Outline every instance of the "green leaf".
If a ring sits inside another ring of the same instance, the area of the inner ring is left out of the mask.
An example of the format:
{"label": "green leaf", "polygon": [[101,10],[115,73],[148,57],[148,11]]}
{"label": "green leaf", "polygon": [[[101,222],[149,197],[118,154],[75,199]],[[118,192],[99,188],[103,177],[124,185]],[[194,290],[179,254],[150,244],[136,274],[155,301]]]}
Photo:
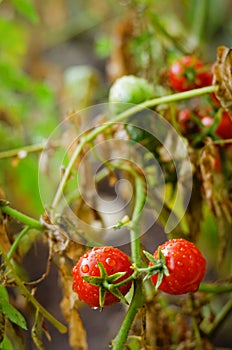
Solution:
{"label": "green leaf", "polygon": [[26,320],[25,319],[23,315],[14,307],[9,303],[9,300],[6,288],[4,286],[0,286],[0,307],[4,315],[12,322],[16,324],[23,329],[27,330]]}
{"label": "green leaf", "polygon": [[2,302],[3,304],[4,302],[9,303],[8,299],[9,301],[8,294],[6,288],[2,285],[0,285],[0,306]]}
{"label": "green leaf", "polygon": [[18,12],[25,16],[28,19],[32,22],[34,23],[38,23],[39,22],[39,18],[35,8],[34,4],[32,0],[11,0],[11,1]]}
{"label": "green leaf", "polygon": [[12,345],[9,339],[5,336],[2,343],[1,342],[1,346],[0,349],[3,350],[14,350]]}

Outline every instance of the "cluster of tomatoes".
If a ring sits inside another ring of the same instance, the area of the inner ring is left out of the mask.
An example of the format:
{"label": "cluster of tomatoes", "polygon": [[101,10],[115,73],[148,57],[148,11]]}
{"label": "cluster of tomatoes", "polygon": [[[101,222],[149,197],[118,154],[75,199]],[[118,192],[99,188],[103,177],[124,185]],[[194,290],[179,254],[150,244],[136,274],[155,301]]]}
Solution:
{"label": "cluster of tomatoes", "polygon": [[[96,307],[110,305],[120,301],[120,296],[125,296],[130,290],[134,275],[142,277],[139,273],[140,269],[131,264],[130,258],[123,252],[117,248],[105,246],[103,247],[95,247],[91,250],[87,251],[79,260],[72,270],[73,278],[73,287],[79,296],[79,298],[92,307]],[[146,270],[155,286],[156,286],[159,279],[159,274],[162,274],[162,280],[158,289],[170,294],[182,294],[196,291],[205,274],[206,262],[198,248],[192,243],[184,239],[180,238],[170,240],[159,246],[151,258],[147,268],[140,268],[144,275]],[[104,298],[103,304],[101,301],[102,294]],[[160,260],[160,251],[163,257]],[[151,255],[147,253],[146,256]]]}
{"label": "cluster of tomatoes", "polygon": [[[220,107],[220,104],[215,95],[216,94],[211,94],[206,104],[196,103],[200,101],[195,101],[190,107],[181,109],[178,114],[178,121],[182,134],[190,139],[195,139],[195,136],[200,133],[204,136],[208,135],[214,138],[228,139],[232,138],[232,120],[228,112]],[[201,60],[194,56],[183,56],[174,62],[171,66],[168,72],[168,78],[170,86],[175,92],[182,92],[197,88],[201,88],[212,84],[213,76],[213,69],[214,65],[209,69]]]}

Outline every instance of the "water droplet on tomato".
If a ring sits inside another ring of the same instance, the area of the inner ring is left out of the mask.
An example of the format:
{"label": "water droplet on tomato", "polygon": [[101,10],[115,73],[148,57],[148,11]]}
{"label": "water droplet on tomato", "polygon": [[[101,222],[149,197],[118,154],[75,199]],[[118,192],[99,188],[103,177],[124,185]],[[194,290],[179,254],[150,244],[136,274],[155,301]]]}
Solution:
{"label": "water droplet on tomato", "polygon": [[106,261],[107,264],[112,267],[116,265],[116,261],[115,260],[111,258],[107,258]]}
{"label": "water droplet on tomato", "polygon": [[100,308],[98,307],[92,307],[93,310],[98,310]]}
{"label": "water droplet on tomato", "polygon": [[87,273],[89,270],[89,265],[86,264],[81,266],[81,270],[83,273]]}

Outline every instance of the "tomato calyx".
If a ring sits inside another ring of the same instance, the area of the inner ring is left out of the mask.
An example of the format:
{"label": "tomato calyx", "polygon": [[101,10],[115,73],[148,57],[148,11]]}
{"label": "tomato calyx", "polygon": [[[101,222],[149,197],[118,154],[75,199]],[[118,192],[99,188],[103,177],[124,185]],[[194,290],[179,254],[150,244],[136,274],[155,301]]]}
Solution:
{"label": "tomato calyx", "polygon": [[155,259],[153,255],[148,252],[144,250],[143,252],[149,262],[149,267],[139,268],[134,265],[133,264],[133,268],[135,271],[134,277],[139,277],[140,275],[144,276],[143,281],[150,279],[153,275],[158,274],[158,277],[157,282],[154,289],[158,290],[164,276],[169,276],[169,271],[166,264],[166,260],[165,257],[160,249],[159,248],[158,259]]}
{"label": "tomato calyx", "polygon": [[127,283],[129,280],[133,280],[131,276],[120,283],[116,284],[113,282],[115,282],[121,278],[127,273],[125,272],[117,272],[109,276],[104,266],[101,262],[97,262],[100,272],[100,276],[82,276],[83,280],[88,283],[93,285],[99,287],[99,304],[101,308],[103,308],[107,291],[111,293],[119,299],[127,304],[128,304],[127,300],[126,299],[123,295],[118,288],[123,284]]}

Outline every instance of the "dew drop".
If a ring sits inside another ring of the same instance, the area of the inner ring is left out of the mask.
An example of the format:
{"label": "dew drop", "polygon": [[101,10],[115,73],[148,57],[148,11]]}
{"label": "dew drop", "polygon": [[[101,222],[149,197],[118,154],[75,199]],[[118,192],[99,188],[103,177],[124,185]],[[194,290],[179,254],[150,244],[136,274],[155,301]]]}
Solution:
{"label": "dew drop", "polygon": [[107,264],[112,267],[116,265],[116,261],[114,259],[108,258],[107,257],[106,262]]}
{"label": "dew drop", "polygon": [[86,264],[81,266],[81,270],[83,273],[87,273],[89,270],[89,265]]}
{"label": "dew drop", "polygon": [[97,310],[100,308],[98,307],[93,307],[90,309]]}

